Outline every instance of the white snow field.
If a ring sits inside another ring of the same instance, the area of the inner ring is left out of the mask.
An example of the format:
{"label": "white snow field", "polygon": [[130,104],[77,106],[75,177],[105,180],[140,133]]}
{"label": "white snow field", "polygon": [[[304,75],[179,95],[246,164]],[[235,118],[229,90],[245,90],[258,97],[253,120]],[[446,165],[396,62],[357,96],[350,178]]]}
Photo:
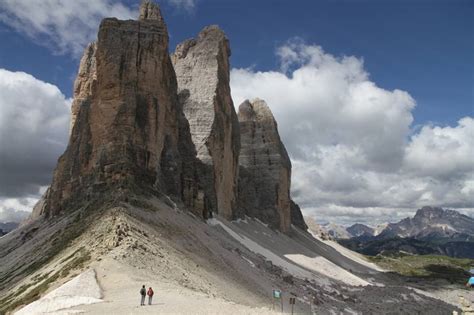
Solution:
{"label": "white snow field", "polygon": [[[97,282],[95,272],[93,269],[89,269],[74,278],[58,288],[52,291],[38,300],[26,306],[15,313],[15,315],[31,315],[54,314],[62,313],[61,310],[76,306],[104,302],[101,299],[101,290]],[[73,312],[68,312],[66,313],[70,314]]]}

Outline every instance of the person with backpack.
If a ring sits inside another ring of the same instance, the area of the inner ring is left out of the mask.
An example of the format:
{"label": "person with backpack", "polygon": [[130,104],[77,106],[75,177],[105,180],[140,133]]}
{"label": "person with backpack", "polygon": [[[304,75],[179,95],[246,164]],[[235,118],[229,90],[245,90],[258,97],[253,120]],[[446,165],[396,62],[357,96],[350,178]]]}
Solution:
{"label": "person with backpack", "polygon": [[145,285],[143,285],[140,291],[141,299],[141,304],[139,305],[144,306],[145,304],[146,290]]}
{"label": "person with backpack", "polygon": [[472,276],[471,276],[466,284],[467,287],[470,288],[474,288],[474,275]]}
{"label": "person with backpack", "polygon": [[147,294],[149,298],[148,300],[148,304],[150,305],[152,304],[152,300],[154,293],[153,289],[150,286],[147,293]]}

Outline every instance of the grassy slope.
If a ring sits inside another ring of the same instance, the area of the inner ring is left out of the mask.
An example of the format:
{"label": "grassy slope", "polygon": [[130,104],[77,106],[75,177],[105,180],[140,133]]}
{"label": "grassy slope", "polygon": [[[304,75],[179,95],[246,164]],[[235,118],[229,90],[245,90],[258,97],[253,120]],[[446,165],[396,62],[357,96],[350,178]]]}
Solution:
{"label": "grassy slope", "polygon": [[470,274],[466,271],[474,266],[474,259],[461,259],[438,255],[420,255],[398,254],[391,256],[385,256],[381,255],[373,256],[368,256],[368,259],[386,269],[391,270],[404,276],[429,280],[443,279],[453,284],[465,284]]}

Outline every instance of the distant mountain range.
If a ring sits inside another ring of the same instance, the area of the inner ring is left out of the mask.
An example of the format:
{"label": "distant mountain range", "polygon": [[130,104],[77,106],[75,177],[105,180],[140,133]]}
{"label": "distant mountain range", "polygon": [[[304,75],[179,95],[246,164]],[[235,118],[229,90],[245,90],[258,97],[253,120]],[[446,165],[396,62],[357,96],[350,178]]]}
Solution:
{"label": "distant mountain range", "polygon": [[313,218],[309,217],[305,217],[304,219],[312,233],[321,236],[338,240],[343,239],[350,239],[356,237],[370,237],[378,235],[383,230],[387,227],[388,223],[378,225],[373,228],[363,224],[357,223],[353,225],[348,227],[331,222],[329,223],[318,224]]}
{"label": "distant mountain range", "polygon": [[17,228],[19,224],[19,223],[14,222],[10,222],[2,223],[0,221],[0,236],[2,236]]}
{"label": "distant mountain range", "polygon": [[391,223],[374,228],[358,223],[346,228],[332,224],[323,225],[322,229],[331,237],[337,239],[339,243],[351,249],[367,255],[376,255],[380,253],[389,254],[403,251],[414,254],[440,254],[453,257],[474,258],[474,218],[462,214],[453,210],[447,210],[436,207],[424,207],[416,211],[415,217],[403,219],[397,223]]}

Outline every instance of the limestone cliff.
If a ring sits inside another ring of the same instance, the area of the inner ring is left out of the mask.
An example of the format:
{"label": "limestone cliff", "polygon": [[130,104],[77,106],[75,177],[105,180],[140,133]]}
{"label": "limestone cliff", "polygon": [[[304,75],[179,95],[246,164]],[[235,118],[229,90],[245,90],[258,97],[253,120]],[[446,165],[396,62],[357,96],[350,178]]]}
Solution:
{"label": "limestone cliff", "polygon": [[178,45],[172,58],[177,77],[180,101],[185,115],[189,122],[192,138],[197,150],[197,157],[208,166],[201,174],[205,184],[215,197],[215,207],[220,215],[228,219],[232,219],[236,201],[238,174],[238,159],[240,144],[239,125],[231,97],[229,82],[229,60],[230,52],[229,43],[223,31],[216,26],[208,26],[201,31],[196,39],[190,39]]}
{"label": "limestone cliff", "polygon": [[71,112],[70,133],[71,133],[77,117],[81,104],[88,99],[93,92],[94,85],[97,80],[96,69],[96,60],[95,55],[97,47],[95,43],[90,43],[87,47],[84,52],[83,56],[80,62],[79,71],[74,84],[74,97],[71,108]]}
{"label": "limestone cliff", "polygon": [[246,215],[257,218],[284,232],[289,232],[291,223],[306,229],[299,207],[290,199],[291,164],[285,148],[280,139],[274,117],[264,101],[243,102],[237,119],[230,92],[229,64],[230,48],[225,34],[216,26],[205,27],[195,39],[188,40],[179,45],[171,58],[168,52],[168,32],[159,8],[149,0],[141,4],[139,20],[120,21],[114,18],[105,18],[100,25],[97,42],[89,45],[84,52],[75,84],[69,144],[65,152],[59,159],[51,185],[41,200],[34,208],[31,219],[44,215],[48,216],[76,209],[93,201],[129,202],[134,195],[142,194],[158,196],[194,212],[198,217],[207,218],[211,212],[217,212],[228,220]]}
{"label": "limestone cliff", "polygon": [[239,159],[240,170],[239,189],[239,206],[245,214],[259,219],[284,232],[288,232],[293,219],[295,224],[301,228],[306,229],[299,207],[290,199],[291,163],[286,150],[280,138],[276,122],[270,109],[263,100],[256,99],[251,102],[247,100],[239,106],[238,118],[240,123],[241,143],[241,149]]}
{"label": "limestone cliff", "polygon": [[165,194],[175,197],[200,215],[205,216],[206,195],[200,189],[196,171],[197,162],[188,127],[177,97],[177,82],[168,51],[168,32],[159,8],[150,1],[143,1],[138,21],[131,20],[121,21],[114,18],[104,19],[100,25],[97,42],[86,49],[75,85],[70,140],[66,150],[59,160],[51,185],[35,215],[42,214],[53,215],[73,207],[76,203],[105,195],[126,199],[130,191],[145,191]]}

